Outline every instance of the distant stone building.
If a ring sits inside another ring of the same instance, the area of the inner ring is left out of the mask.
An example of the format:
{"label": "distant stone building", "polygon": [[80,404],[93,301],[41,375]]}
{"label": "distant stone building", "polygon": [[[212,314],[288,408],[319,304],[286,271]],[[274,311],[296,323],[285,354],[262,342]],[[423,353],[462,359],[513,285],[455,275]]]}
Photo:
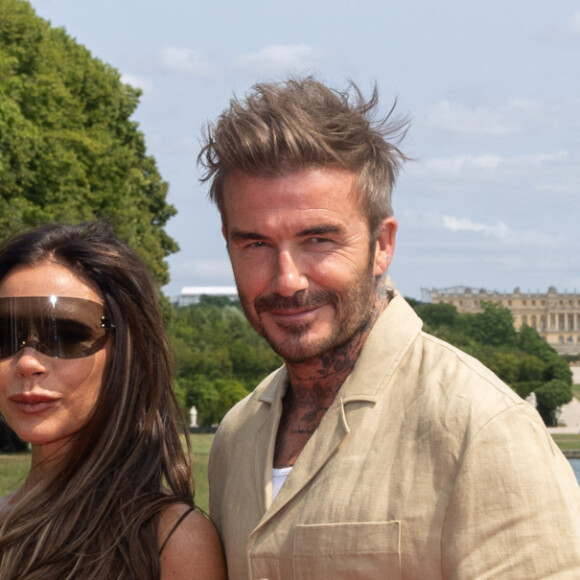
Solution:
{"label": "distant stone building", "polygon": [[511,293],[501,293],[461,286],[443,289],[422,290],[422,300],[425,302],[453,304],[460,313],[475,313],[482,312],[482,302],[498,303],[510,309],[514,317],[514,324],[517,329],[526,324],[536,329],[542,338],[561,354],[580,354],[580,293],[558,293],[555,287],[550,287],[547,293],[522,293],[518,287]]}
{"label": "distant stone building", "polygon": [[191,286],[189,287],[183,287],[180,295],[172,300],[175,306],[186,306],[199,303],[201,296],[224,296],[233,301],[238,299],[238,294],[236,286]]}

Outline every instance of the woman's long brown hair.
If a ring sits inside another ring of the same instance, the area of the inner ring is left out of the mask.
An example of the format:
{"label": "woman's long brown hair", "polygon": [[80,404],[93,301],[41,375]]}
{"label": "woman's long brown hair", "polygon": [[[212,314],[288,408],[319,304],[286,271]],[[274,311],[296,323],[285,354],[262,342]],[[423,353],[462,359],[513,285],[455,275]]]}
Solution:
{"label": "woman's long brown hair", "polygon": [[179,432],[185,425],[172,390],[171,363],[155,284],[148,270],[134,252],[115,235],[108,224],[95,222],[73,226],[49,225],[27,232],[9,240],[0,250],[0,281],[16,266],[37,264],[49,259],[64,265],[99,289],[115,328],[113,353],[107,366],[96,407],[89,423],[78,435],[59,468],[40,484],[24,490],[10,507],[0,526],[0,577],[13,580],[120,579],[155,580],[160,576],[158,526],[160,510],[174,501],[193,505],[193,482],[189,452],[184,452]]}

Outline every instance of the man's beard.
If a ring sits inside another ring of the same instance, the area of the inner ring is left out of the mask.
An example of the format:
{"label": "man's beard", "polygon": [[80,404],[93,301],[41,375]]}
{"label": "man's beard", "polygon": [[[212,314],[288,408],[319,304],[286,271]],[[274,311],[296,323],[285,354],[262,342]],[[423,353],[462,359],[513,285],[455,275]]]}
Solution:
{"label": "man's beard", "polygon": [[[373,266],[372,261],[361,274],[357,282],[346,289],[344,295],[329,289],[312,292],[302,290],[289,297],[285,297],[275,294],[257,297],[252,307],[240,292],[241,303],[248,319],[256,331],[267,340],[273,350],[288,362],[296,363],[303,362],[322,355],[345,345],[367,327],[372,318],[376,295],[376,281],[373,275]],[[285,338],[279,339],[271,336],[262,320],[262,314],[274,311],[286,311],[312,309],[322,306],[330,306],[334,312],[334,317],[327,335],[313,341],[308,341],[308,332],[319,322],[315,320],[299,324],[292,322],[286,324],[282,321],[271,322],[280,328]]]}

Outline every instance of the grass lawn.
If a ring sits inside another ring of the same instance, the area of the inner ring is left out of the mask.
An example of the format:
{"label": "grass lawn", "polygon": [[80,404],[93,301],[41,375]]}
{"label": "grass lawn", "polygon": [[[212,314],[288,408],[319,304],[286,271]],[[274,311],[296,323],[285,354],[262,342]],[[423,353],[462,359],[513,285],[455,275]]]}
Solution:
{"label": "grass lawn", "polygon": [[28,472],[30,464],[30,453],[12,453],[10,454],[0,454],[0,497],[4,496],[18,488],[23,482]]}
{"label": "grass lawn", "polygon": [[[195,495],[196,504],[203,510],[208,511],[208,496],[207,467],[210,449],[213,438],[213,434],[192,434],[191,439],[194,456],[194,477],[196,486]],[[26,453],[18,454],[0,454],[0,497],[6,495],[20,486],[29,469],[30,455]],[[580,434],[553,434],[556,444],[563,450],[580,449]]]}
{"label": "grass lawn", "polygon": [[[196,486],[195,495],[195,499],[196,503],[199,507],[207,512],[208,508],[208,496],[207,467],[209,456],[209,452],[213,438],[213,434],[192,434],[191,439],[194,456],[194,477]],[[17,453],[15,454],[0,454],[0,497],[1,497],[17,489],[22,483],[28,472],[30,463],[30,453]]]}
{"label": "grass lawn", "polygon": [[195,502],[201,509],[207,512],[209,504],[207,473],[209,454],[214,435],[212,434],[192,434],[191,437],[194,459]]}
{"label": "grass lawn", "polygon": [[580,450],[580,434],[556,434],[552,433],[552,436],[560,449],[565,450]]}

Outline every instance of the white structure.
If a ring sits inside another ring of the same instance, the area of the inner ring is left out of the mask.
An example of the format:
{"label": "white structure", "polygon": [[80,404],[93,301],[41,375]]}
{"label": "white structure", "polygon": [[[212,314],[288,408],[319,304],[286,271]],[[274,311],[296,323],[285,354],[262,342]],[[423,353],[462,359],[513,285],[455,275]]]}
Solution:
{"label": "white structure", "polygon": [[225,296],[232,300],[237,300],[238,298],[237,288],[234,286],[204,286],[192,287],[183,287],[181,293],[174,301],[175,306],[181,307],[199,303],[200,299],[202,295],[211,296]]}
{"label": "white structure", "polygon": [[197,427],[197,418],[198,412],[196,407],[193,405],[190,409],[190,427]]}

